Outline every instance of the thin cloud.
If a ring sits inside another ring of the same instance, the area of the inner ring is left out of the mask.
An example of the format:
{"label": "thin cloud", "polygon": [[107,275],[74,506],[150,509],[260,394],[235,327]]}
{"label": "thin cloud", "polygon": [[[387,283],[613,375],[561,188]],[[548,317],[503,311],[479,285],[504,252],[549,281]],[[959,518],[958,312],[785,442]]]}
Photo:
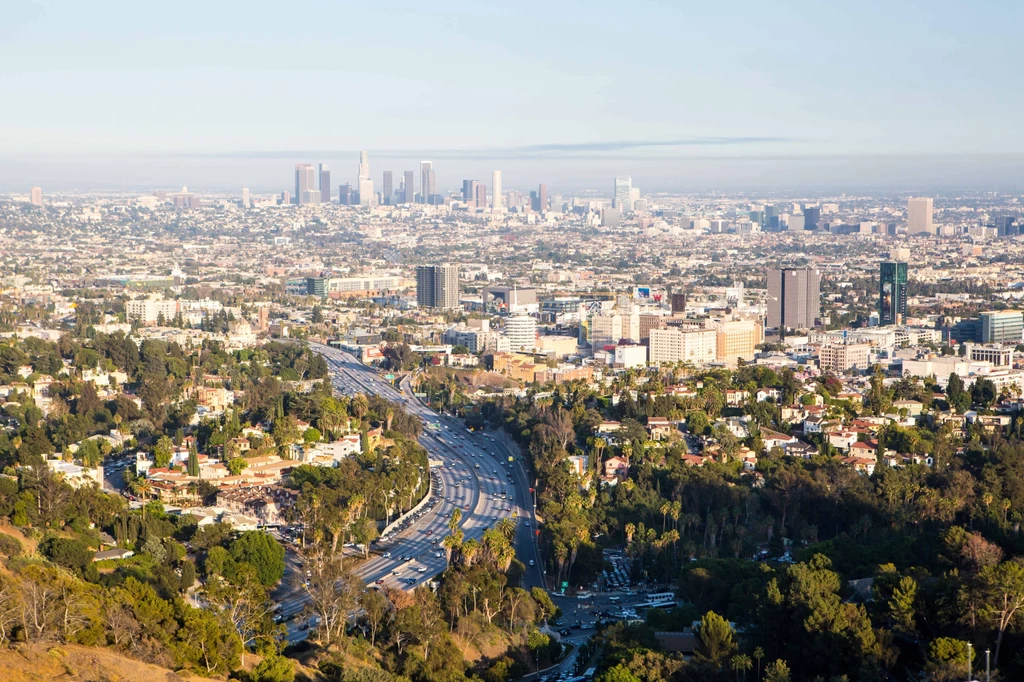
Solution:
{"label": "thin cloud", "polygon": [[[417,157],[437,159],[480,159],[507,160],[624,158],[623,153],[670,149],[685,147],[705,147],[770,144],[797,141],[797,138],[775,137],[703,137],[671,140],[635,140],[553,144],[469,149],[442,148],[438,149],[370,150],[371,156],[379,158],[403,158]],[[339,157],[357,154],[357,150],[284,150],[262,151],[251,151],[160,154],[166,157],[233,158],[270,158]]]}

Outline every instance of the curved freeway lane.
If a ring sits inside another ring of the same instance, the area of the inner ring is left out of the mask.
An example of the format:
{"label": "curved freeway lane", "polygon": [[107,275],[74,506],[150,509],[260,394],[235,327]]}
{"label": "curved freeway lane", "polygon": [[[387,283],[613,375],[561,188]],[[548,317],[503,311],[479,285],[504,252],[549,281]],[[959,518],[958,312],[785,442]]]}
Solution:
{"label": "curved freeway lane", "polygon": [[457,506],[464,512],[459,526],[467,537],[478,538],[500,518],[517,516],[516,555],[527,567],[524,586],[543,585],[543,576],[534,535],[536,524],[532,498],[522,460],[514,446],[494,435],[468,432],[458,419],[436,414],[415,398],[407,380],[400,391],[345,351],[311,342],[311,348],[323,355],[328,362],[335,388],[344,394],[372,393],[403,405],[406,410],[422,419],[426,427],[419,441],[429,453],[438,501],[432,508],[387,542],[379,542],[371,559],[359,567],[357,574],[369,584],[380,581],[406,590],[441,573],[446,567],[446,558],[439,542],[449,533],[448,524],[452,512]]}

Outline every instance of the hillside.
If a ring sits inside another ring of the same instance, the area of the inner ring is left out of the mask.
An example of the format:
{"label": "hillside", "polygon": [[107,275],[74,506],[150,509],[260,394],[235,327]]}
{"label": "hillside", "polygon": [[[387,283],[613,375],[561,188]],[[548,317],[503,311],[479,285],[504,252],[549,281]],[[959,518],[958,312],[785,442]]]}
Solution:
{"label": "hillside", "polygon": [[196,682],[205,679],[186,673],[179,673],[123,656],[109,649],[71,645],[56,646],[51,644],[34,643],[16,645],[0,650],[0,682],[38,682],[58,680],[73,682]]}

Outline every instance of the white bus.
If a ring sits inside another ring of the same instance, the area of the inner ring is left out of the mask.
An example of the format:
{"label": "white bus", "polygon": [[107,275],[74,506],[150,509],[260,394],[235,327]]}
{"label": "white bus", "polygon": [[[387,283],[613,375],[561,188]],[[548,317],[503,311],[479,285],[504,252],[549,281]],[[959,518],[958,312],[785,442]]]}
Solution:
{"label": "white bus", "polygon": [[676,599],[674,593],[669,592],[663,593],[654,593],[647,595],[647,599],[644,603],[637,604],[637,608],[673,608],[676,604]]}

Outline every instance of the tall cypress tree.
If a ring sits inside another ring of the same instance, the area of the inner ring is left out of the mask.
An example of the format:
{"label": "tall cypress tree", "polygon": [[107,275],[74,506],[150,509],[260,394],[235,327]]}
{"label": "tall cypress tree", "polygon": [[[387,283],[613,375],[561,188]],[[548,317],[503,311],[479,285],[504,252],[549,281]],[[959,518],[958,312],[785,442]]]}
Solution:
{"label": "tall cypress tree", "polygon": [[199,470],[198,454],[194,444],[190,446],[187,467],[187,475],[194,477],[199,477]]}

